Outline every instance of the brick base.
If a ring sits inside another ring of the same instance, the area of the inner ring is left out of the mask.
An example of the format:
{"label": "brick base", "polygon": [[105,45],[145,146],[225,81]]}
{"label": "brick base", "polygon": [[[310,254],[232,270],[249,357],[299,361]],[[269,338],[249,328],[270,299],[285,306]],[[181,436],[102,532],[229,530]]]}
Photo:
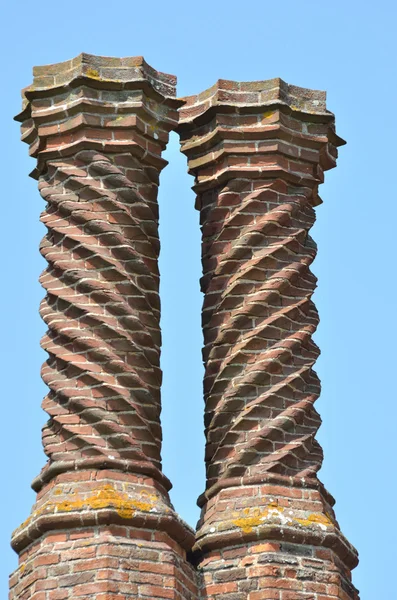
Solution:
{"label": "brick base", "polygon": [[233,481],[229,481],[230,487],[219,490],[214,489],[203,507],[194,549],[201,580],[201,598],[213,600],[358,600],[358,593],[351,582],[351,570],[357,563],[356,552],[341,533],[332,508],[333,499],[317,480],[295,481],[291,478],[272,476],[273,481],[233,486]]}
{"label": "brick base", "polygon": [[120,526],[110,526],[83,529],[76,531],[62,531],[46,535],[21,556],[19,567],[11,577],[10,600],[68,600],[74,598],[104,600],[125,600],[134,598],[150,598],[188,600],[195,600],[197,596],[193,568],[186,562],[184,550],[166,534]]}
{"label": "brick base", "polygon": [[264,540],[227,548],[209,553],[198,565],[202,573],[202,598],[209,600],[355,600],[359,597],[347,574],[345,579],[340,575],[344,566],[332,550],[307,545],[284,543],[276,543],[272,540]]}
{"label": "brick base", "polygon": [[175,514],[166,494],[159,484],[148,478],[108,471],[96,472],[84,471],[80,473],[61,474],[39,494],[31,515],[14,534],[13,545],[20,555],[19,566],[10,579],[10,600],[70,600],[74,598],[101,600],[143,598],[166,598],[180,600],[196,600],[198,596],[194,569],[186,559],[186,554],[193,542],[194,534]]}

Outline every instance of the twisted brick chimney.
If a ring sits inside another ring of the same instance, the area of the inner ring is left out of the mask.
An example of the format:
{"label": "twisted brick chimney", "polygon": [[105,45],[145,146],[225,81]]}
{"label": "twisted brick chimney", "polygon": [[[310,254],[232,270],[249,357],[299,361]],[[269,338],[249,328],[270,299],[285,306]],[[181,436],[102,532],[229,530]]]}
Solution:
{"label": "twisted brick chimney", "polygon": [[47,293],[40,310],[49,330],[41,342],[49,356],[41,373],[50,390],[42,405],[50,418],[43,429],[43,443],[48,462],[33,484],[38,498],[28,519],[14,532],[12,543],[20,558],[19,568],[11,578],[10,600],[126,599],[131,598],[187,598],[191,589],[195,590],[192,567],[184,560],[195,535],[174,512],[167,493],[171,486],[161,469],[160,384],[160,314],[158,258],[159,249],[157,192],[160,172],[167,162],[160,156],[168,141],[169,131],[176,127],[180,102],[175,99],[175,77],[154,70],[140,57],[122,59],[98,57],[82,54],[72,61],[34,69],[34,84],[24,90],[24,109],[17,119],[22,122],[22,136],[38,163],[32,175],[38,179],[40,192],[47,204],[41,218],[48,231],[40,247],[48,265],[40,280]]}
{"label": "twisted brick chimney", "polygon": [[[312,340],[319,318],[311,298],[317,281],[309,269],[317,251],[310,234],[324,171],[336,165],[337,147],[344,143],[335,133],[333,114],[326,109],[324,93],[291,86],[278,79],[246,83],[219,80],[215,86],[197,96],[175,99],[175,77],[155,71],[140,57],[121,59],[81,55],[72,61],[35,69],[34,84],[23,91],[22,134],[38,164],[33,172],[47,206],[41,217],[48,230],[40,249],[48,264],[40,280],[47,293],[40,310],[49,330],[41,342],[48,355],[42,374],[50,390],[42,405],[50,418],[43,429],[43,446],[49,461],[32,484],[38,496],[29,518],[14,532],[12,543],[19,556],[19,567],[11,577],[10,600],[126,600],[139,598],[189,600],[360,600],[350,578],[358,555],[340,531],[333,509],[334,500],[317,479],[323,453],[315,438],[321,420],[313,405],[321,390],[313,366],[320,351]],[[159,252],[157,190],[169,131],[178,129],[194,182],[202,228],[204,365],[207,486],[199,501],[202,511],[196,534],[175,513],[167,495],[171,485],[161,469]]]}
{"label": "twisted brick chimney", "polygon": [[188,158],[189,172],[195,176],[196,206],[201,216],[204,305],[202,315],[205,375],[204,380],[207,486],[199,501],[202,511],[193,551],[203,576],[203,598],[214,600],[272,599],[283,600],[358,600],[358,594],[351,582],[351,570],[357,563],[357,553],[342,535],[332,508],[334,501],[316,477],[322,461],[322,450],[315,438],[321,420],[313,405],[320,393],[320,381],[312,368],[320,352],[312,339],[319,317],[311,299],[317,281],[309,269],[317,250],[309,232],[315,220],[315,208],[321,201],[317,193],[325,170],[335,167],[338,147],[344,143],[335,133],[333,114],[326,110],[324,93],[288,85],[280,79],[243,83],[221,80],[202,94],[186,98],[180,113],[181,148]]}

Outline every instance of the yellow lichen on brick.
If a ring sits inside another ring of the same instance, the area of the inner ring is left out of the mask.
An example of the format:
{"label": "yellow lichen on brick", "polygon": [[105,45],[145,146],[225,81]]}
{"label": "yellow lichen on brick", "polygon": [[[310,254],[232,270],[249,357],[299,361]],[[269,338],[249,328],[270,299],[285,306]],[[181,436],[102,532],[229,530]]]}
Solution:
{"label": "yellow lichen on brick", "polygon": [[281,514],[284,510],[283,508],[278,506],[277,502],[271,502],[263,509],[255,508],[251,510],[247,508],[243,510],[243,516],[233,520],[233,524],[242,529],[246,533],[252,532],[253,528],[258,526],[262,524],[263,520],[272,512]]}
{"label": "yellow lichen on brick", "polygon": [[146,122],[147,130],[152,133],[156,132],[158,129],[158,123],[156,119],[152,117],[148,116],[146,118]]}
{"label": "yellow lichen on brick", "polygon": [[100,79],[100,77],[99,72],[95,69],[89,68],[88,70],[87,68],[86,74],[88,77],[96,79]]}
{"label": "yellow lichen on brick", "polygon": [[270,502],[264,509],[256,508],[252,509],[246,508],[240,513],[235,513],[236,518],[232,520],[233,525],[240,528],[246,533],[251,533],[254,527],[260,526],[268,518],[282,518],[285,524],[297,524],[306,527],[317,525],[323,528],[328,527],[333,525],[332,521],[328,514],[316,513],[309,514],[306,518],[302,518],[291,515],[286,515],[284,508],[279,506],[276,502]]}
{"label": "yellow lichen on brick", "polygon": [[332,526],[332,522],[329,518],[328,516],[318,513],[312,513],[305,519],[295,518],[294,520],[298,523],[304,526],[309,526],[313,524],[319,524],[327,526]]}
{"label": "yellow lichen on brick", "polygon": [[[154,507],[157,498],[154,494],[150,494],[143,490],[140,495],[142,499],[131,499],[128,494],[117,490],[110,484],[106,484],[94,493],[84,498],[75,493],[70,495],[70,497],[57,502],[48,501],[30,515],[29,518],[17,529],[19,530],[29,525],[29,523],[39,516],[45,513],[56,513],[76,511],[89,508],[93,510],[98,510],[106,508],[114,508],[121,517],[127,519],[132,518],[137,511],[148,512]],[[62,494],[62,490],[58,489],[53,493],[57,495]]]}
{"label": "yellow lichen on brick", "polygon": [[63,512],[68,512],[74,510],[80,510],[83,508],[91,508],[95,510],[114,507],[119,515],[125,518],[131,518],[137,510],[145,512],[150,511],[153,506],[153,501],[141,501],[129,498],[127,494],[119,492],[110,484],[106,484],[96,493],[84,498],[75,495],[73,499],[54,504],[54,508],[58,511]]}

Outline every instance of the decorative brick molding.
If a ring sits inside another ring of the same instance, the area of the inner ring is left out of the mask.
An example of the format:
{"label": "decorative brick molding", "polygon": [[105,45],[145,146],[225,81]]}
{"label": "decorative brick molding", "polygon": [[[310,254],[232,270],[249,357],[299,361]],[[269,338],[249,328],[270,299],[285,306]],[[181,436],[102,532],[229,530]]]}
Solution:
{"label": "decorative brick molding", "polygon": [[351,583],[351,570],[357,563],[357,553],[341,533],[332,508],[334,502],[317,478],[323,453],[315,438],[321,420],[313,405],[320,392],[320,383],[313,367],[320,351],[312,340],[319,318],[311,298],[317,282],[310,269],[317,247],[308,233],[315,220],[314,207],[321,202],[317,192],[325,171],[336,166],[337,147],[344,143],[335,133],[333,114],[325,108],[325,93],[291,86],[279,79],[241,83],[221,80],[202,94],[186,98],[180,113],[181,148],[188,158],[189,171],[194,177],[202,228],[204,365],[207,489],[199,499],[202,510],[194,551],[204,582],[202,597],[214,599],[254,600],[275,598],[279,600],[328,599],[358,600],[358,595]]}
{"label": "decorative brick molding", "polygon": [[47,293],[40,310],[48,330],[41,343],[49,355],[41,374],[50,391],[42,404],[50,419],[43,429],[43,445],[49,461],[32,485],[39,495],[29,518],[13,534],[13,546],[20,555],[20,566],[11,579],[11,600],[65,600],[73,598],[195,598],[194,569],[184,560],[194,541],[194,532],[175,514],[167,493],[171,486],[161,469],[160,384],[160,316],[158,258],[159,253],[157,192],[160,172],[167,162],[160,156],[178,119],[174,77],[155,71],[141,58],[113,59],[83,54],[71,61],[34,69],[34,84],[23,91],[24,109],[17,119],[22,122],[22,139],[30,145],[30,154],[38,160],[32,175],[38,179],[40,192],[48,204],[41,217],[48,230],[40,249],[48,265],[40,280]]}

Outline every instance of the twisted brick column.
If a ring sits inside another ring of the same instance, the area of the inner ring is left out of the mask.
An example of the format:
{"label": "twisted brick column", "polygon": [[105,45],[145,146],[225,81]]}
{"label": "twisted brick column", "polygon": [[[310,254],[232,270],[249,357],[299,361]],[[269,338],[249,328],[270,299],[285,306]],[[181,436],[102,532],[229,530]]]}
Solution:
{"label": "twisted brick column", "polygon": [[312,338],[318,323],[318,314],[311,299],[317,281],[309,269],[317,250],[308,232],[315,221],[314,206],[319,205],[318,186],[323,180],[323,171],[336,166],[337,147],[344,142],[335,134],[333,115],[325,108],[325,93],[290,86],[278,79],[263,82],[239,83],[222,80],[198,96],[188,97],[180,113],[181,146],[188,159],[190,173],[194,175],[202,228],[204,365],[207,489],[198,502],[203,508],[194,550],[204,573],[202,591],[204,598],[234,598],[296,600],[313,598],[350,600],[359,598],[349,575],[357,560],[356,552],[340,532],[332,507],[334,502],[316,477],[322,461],[322,450],[314,438],[321,421],[313,405],[320,393],[320,383],[313,367],[319,352]]}
{"label": "twisted brick column", "polygon": [[50,417],[43,430],[43,445],[49,461],[32,485],[39,495],[28,520],[13,534],[13,545],[20,555],[20,566],[11,579],[11,600],[66,600],[70,598],[191,598],[195,588],[193,573],[184,556],[193,543],[193,532],[175,515],[166,491],[172,486],[161,470],[160,383],[160,316],[158,258],[159,250],[157,192],[159,173],[166,163],[161,157],[170,130],[176,127],[179,102],[175,98],[175,78],[151,69],[142,58],[115,59],[82,55],[69,62],[35,69],[34,85],[24,90],[24,111],[17,117],[22,123],[23,140],[30,144],[30,154],[38,159],[33,176],[39,179],[39,189],[47,204],[41,218],[48,230],[40,249],[48,265],[40,280],[47,293],[40,310],[49,330],[41,342],[49,356],[41,374],[50,390],[42,405]]}

